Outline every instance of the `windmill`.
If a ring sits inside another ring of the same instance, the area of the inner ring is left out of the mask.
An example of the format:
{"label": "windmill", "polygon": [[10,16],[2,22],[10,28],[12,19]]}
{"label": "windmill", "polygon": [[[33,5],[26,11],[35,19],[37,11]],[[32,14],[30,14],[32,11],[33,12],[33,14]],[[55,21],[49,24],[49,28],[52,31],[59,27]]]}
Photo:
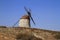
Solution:
{"label": "windmill", "polygon": [[27,15],[23,15],[13,26],[14,27],[19,21],[19,27],[31,27],[30,22],[31,19],[34,24],[35,26],[35,23],[31,15],[31,10],[30,9],[28,10],[25,6],[24,8],[27,13]]}
{"label": "windmill", "polygon": [[27,7],[24,7],[27,13],[31,19],[35,26],[35,23],[31,15],[31,9],[29,9],[29,11],[25,8]]}

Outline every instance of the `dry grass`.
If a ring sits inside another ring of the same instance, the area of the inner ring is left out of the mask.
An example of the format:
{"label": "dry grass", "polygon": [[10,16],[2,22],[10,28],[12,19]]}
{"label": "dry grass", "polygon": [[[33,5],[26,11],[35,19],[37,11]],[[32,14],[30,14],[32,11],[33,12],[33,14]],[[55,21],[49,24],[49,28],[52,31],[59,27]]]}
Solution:
{"label": "dry grass", "polygon": [[[42,34],[44,38],[44,36],[48,36],[47,38],[48,40],[48,37],[50,37],[54,36],[55,39],[60,39],[60,32],[56,31],[47,30],[41,29],[32,28],[28,28],[16,27],[8,28],[4,26],[0,26],[0,33],[2,33],[1,37],[2,35],[4,37],[4,35],[7,35],[5,37],[9,37],[8,38],[10,37],[10,40],[14,40],[11,38],[17,39],[15,40],[20,40],[18,39],[23,40],[43,40],[40,38],[38,38],[33,35],[29,34],[31,33],[32,30],[32,32],[37,34],[38,35],[42,36]],[[50,34],[52,36],[49,36]],[[48,34],[49,35],[47,35],[47,34]]]}

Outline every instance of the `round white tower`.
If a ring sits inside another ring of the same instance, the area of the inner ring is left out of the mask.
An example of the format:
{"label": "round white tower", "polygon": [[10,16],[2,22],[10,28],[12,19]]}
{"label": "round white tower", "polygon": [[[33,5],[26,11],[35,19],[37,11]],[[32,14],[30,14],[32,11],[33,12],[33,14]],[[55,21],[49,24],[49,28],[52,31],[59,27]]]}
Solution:
{"label": "round white tower", "polygon": [[19,23],[19,27],[30,27],[30,19],[29,15],[25,15],[21,17]]}

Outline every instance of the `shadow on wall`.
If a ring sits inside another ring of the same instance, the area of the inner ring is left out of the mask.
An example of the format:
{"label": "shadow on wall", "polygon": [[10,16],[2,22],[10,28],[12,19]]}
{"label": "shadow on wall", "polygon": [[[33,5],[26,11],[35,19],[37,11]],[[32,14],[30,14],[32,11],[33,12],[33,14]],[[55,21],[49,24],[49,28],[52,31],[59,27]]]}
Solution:
{"label": "shadow on wall", "polygon": [[17,35],[16,40],[43,40],[41,38],[37,38],[34,36],[26,34],[19,34],[21,35]]}

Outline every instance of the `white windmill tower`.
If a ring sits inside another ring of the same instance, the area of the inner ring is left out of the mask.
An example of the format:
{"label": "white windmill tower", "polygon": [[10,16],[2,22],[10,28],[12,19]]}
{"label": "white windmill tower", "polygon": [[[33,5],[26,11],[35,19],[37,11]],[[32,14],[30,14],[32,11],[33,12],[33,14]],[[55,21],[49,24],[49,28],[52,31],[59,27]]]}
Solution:
{"label": "white windmill tower", "polygon": [[30,19],[28,15],[25,15],[21,17],[19,23],[19,27],[30,27]]}
{"label": "white windmill tower", "polygon": [[[19,21],[19,27],[29,27],[27,28],[31,27],[30,22],[31,19],[34,24],[35,24],[35,23],[31,15],[31,14],[30,10],[31,12],[30,8],[28,11],[26,7],[23,8],[26,10],[27,14],[21,17],[14,25],[16,25]],[[13,25],[13,27],[14,27],[14,26]]]}

